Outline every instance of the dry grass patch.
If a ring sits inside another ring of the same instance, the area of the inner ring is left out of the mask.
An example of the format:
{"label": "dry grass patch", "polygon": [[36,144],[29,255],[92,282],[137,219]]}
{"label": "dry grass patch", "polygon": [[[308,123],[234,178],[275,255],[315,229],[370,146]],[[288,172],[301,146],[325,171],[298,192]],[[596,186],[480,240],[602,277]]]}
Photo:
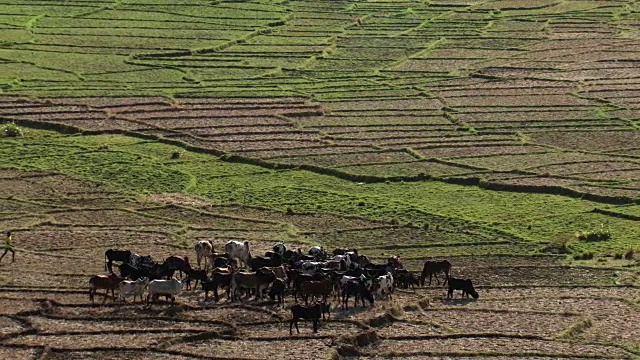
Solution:
{"label": "dry grass patch", "polygon": [[302,323],[300,325],[301,335],[294,335],[290,341],[288,337],[274,341],[266,341],[244,340],[240,339],[231,341],[214,339],[195,343],[179,344],[171,346],[166,350],[174,350],[198,356],[204,354],[214,354],[219,357],[233,357],[247,359],[266,359],[270,358],[285,359],[324,359],[326,354],[332,342],[332,338],[323,338],[315,339],[310,328],[306,328]]}
{"label": "dry grass patch", "polygon": [[630,354],[618,348],[606,346],[559,342],[547,340],[527,339],[508,337],[493,337],[488,338],[478,334],[474,336],[459,338],[435,338],[423,340],[415,339],[399,341],[395,340],[385,340],[367,349],[367,354],[396,354],[417,355],[426,352],[432,355],[440,356],[453,355],[491,355],[496,354],[508,356],[545,356],[578,357],[582,356],[604,358],[625,358]]}
{"label": "dry grass patch", "polygon": [[147,333],[143,335],[134,333],[128,334],[112,334],[108,332],[92,335],[75,334],[63,335],[27,335],[7,340],[3,343],[10,345],[30,346],[34,347],[46,344],[54,348],[73,349],[89,349],[97,347],[104,348],[131,348],[133,347],[142,349],[153,348],[158,344],[168,340],[177,338],[183,334],[179,332],[167,329],[167,333],[162,334]]}

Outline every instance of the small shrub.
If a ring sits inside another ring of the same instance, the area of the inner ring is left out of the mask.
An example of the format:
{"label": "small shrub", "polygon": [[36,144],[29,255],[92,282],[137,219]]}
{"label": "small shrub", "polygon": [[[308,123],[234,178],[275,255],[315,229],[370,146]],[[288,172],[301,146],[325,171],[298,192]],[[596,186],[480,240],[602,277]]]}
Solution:
{"label": "small shrub", "polygon": [[585,252],[583,253],[574,255],[573,258],[576,260],[591,260],[594,258],[594,254],[591,252]]}
{"label": "small shrub", "polygon": [[[571,253],[571,252],[568,246],[572,239],[570,235],[559,235],[546,245],[542,250],[542,251],[546,253],[561,254],[567,254]],[[573,257],[577,260],[581,258],[581,254],[577,254]]]}
{"label": "small shrub", "polygon": [[593,242],[598,241],[605,241],[611,239],[611,234],[609,229],[605,228],[604,224],[601,224],[599,228],[597,229],[581,231],[577,232],[576,235],[577,239],[581,241]]}
{"label": "small shrub", "polygon": [[628,260],[632,260],[634,257],[634,249],[630,247],[625,253],[624,255],[624,259]]}
{"label": "small shrub", "polygon": [[176,150],[171,153],[171,159],[178,159],[180,158],[182,154],[181,151],[177,150]]}
{"label": "small shrub", "polygon": [[293,209],[291,207],[287,207],[286,210],[286,214],[289,215],[294,215],[295,213]]}
{"label": "small shrub", "polygon": [[620,260],[623,259],[623,254],[619,253],[615,253],[614,255],[614,259],[616,260]]}
{"label": "small shrub", "polygon": [[14,137],[23,136],[24,133],[22,129],[13,122],[11,122],[6,124],[1,128],[4,135],[5,136],[10,137]]}

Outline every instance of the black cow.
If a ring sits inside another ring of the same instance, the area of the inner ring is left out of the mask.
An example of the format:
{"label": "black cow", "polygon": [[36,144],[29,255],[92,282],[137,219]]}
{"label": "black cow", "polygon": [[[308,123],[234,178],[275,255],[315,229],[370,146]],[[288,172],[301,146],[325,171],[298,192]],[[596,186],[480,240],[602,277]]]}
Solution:
{"label": "black cow", "polygon": [[274,252],[273,257],[267,257],[257,256],[250,259],[248,266],[254,271],[258,271],[258,269],[265,267],[277,267],[282,265],[282,256]]}
{"label": "black cow", "polygon": [[109,270],[109,273],[113,273],[112,265],[113,261],[117,261],[123,263],[128,263],[130,260],[133,254],[130,250],[109,249],[105,251],[105,271]]}
{"label": "black cow", "polygon": [[348,309],[348,304],[349,296],[353,295],[355,299],[354,303],[354,307],[357,306],[358,300],[361,300],[363,308],[365,305],[365,299],[369,301],[370,305],[373,306],[374,304],[374,298],[372,293],[362,281],[355,280],[351,280],[344,283],[341,290],[342,294],[342,301],[344,309]]}
{"label": "black cow", "polygon": [[305,306],[297,304],[291,307],[292,317],[290,324],[290,335],[292,335],[292,330],[294,323],[298,334],[300,332],[298,326],[298,321],[301,319],[313,320],[313,332],[317,334],[318,327],[318,323],[321,317],[323,317],[325,312],[328,312],[328,304],[317,303],[317,304],[310,306]]}
{"label": "black cow", "polygon": [[286,284],[284,280],[276,278],[272,284],[269,290],[269,296],[273,302],[274,301],[276,300],[276,296],[278,298],[277,302],[279,306],[284,306],[284,301]]}
{"label": "black cow", "polygon": [[476,292],[470,279],[458,279],[450,277],[449,280],[449,287],[447,295],[447,298],[453,298],[453,290],[462,290],[462,297],[468,297],[470,294],[476,300],[480,295]]}
{"label": "black cow", "polygon": [[227,273],[213,272],[211,278],[201,282],[202,288],[205,293],[205,301],[208,300],[208,292],[213,291],[215,303],[219,301],[218,288],[223,287],[227,287],[227,298],[231,297],[230,296],[230,286],[232,275],[231,273]]}
{"label": "black cow", "polygon": [[203,282],[207,280],[207,271],[205,270],[200,269],[196,270],[192,269],[188,269],[186,273],[186,278],[184,281],[187,290],[190,290],[191,286],[191,281],[195,281],[194,288],[198,285],[198,281]]}

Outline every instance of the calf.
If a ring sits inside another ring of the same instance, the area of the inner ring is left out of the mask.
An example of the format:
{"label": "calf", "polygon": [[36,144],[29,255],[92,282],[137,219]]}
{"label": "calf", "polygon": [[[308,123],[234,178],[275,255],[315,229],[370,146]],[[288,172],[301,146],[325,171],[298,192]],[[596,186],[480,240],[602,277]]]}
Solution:
{"label": "calf", "polygon": [[207,280],[207,271],[203,269],[201,270],[196,270],[190,269],[190,270],[186,272],[186,278],[184,281],[186,285],[186,289],[190,291],[191,285],[191,281],[195,279],[194,289],[197,285],[199,280],[201,282]]}
{"label": "calf", "polygon": [[150,299],[157,300],[160,295],[163,295],[171,298],[172,306],[175,302],[175,297],[181,290],[183,285],[181,281],[175,279],[167,280],[163,280],[157,279],[152,281],[148,285],[147,305],[148,303],[149,305]]}
{"label": "calf", "polygon": [[413,288],[411,289],[415,290],[415,285],[419,285],[419,280],[414,274],[409,271],[405,269],[397,269],[394,277],[395,283],[395,287],[405,289]]}
{"label": "calf", "polygon": [[92,276],[89,280],[90,285],[89,296],[93,304],[94,300],[94,297],[98,289],[105,289],[105,295],[103,300],[103,304],[105,303],[110,289],[111,290],[112,296],[115,300],[115,289],[118,285],[123,279],[112,273],[108,275],[98,275]]}
{"label": "calf", "polygon": [[468,297],[470,294],[476,300],[480,295],[476,292],[470,279],[460,279],[449,277],[449,287],[447,295],[447,298],[452,298],[454,290],[462,290],[462,297]]}
{"label": "calf", "polygon": [[133,302],[135,302],[136,297],[139,296],[142,303],[145,289],[149,283],[149,278],[144,277],[134,281],[128,280],[124,280],[119,283],[119,300],[126,302],[126,297],[133,294]]}
{"label": "calf", "polygon": [[292,331],[294,323],[298,334],[300,333],[298,326],[298,321],[301,319],[313,320],[313,332],[317,334],[318,327],[318,323],[327,305],[319,303],[311,306],[305,306],[297,304],[291,307],[292,317],[290,324],[290,335],[292,335]]}
{"label": "calf", "polygon": [[391,299],[391,295],[394,289],[394,282],[392,274],[390,272],[386,274],[388,275],[381,276],[376,279],[377,287],[377,294],[381,297],[385,296],[389,299]]}
{"label": "calf", "polygon": [[276,278],[272,284],[270,289],[269,290],[269,296],[273,302],[276,298],[278,298],[277,302],[278,306],[280,306],[284,307],[284,301],[286,284],[284,280],[277,278]]}
{"label": "calf", "polygon": [[231,273],[218,272],[214,272],[211,278],[201,282],[202,288],[205,293],[205,301],[209,300],[208,299],[208,292],[213,290],[215,303],[219,301],[218,288],[223,287],[227,287],[227,298],[230,298],[230,287],[232,275]]}
{"label": "calf", "polygon": [[275,279],[275,274],[269,269],[261,268],[258,272],[254,273],[241,272],[239,271],[233,273],[231,280],[230,291],[232,300],[237,299],[237,291],[242,288],[249,289],[255,289],[256,299],[262,298],[262,293]]}
{"label": "calf", "polygon": [[364,282],[357,280],[349,280],[342,285],[342,296],[343,308],[348,309],[348,304],[349,296],[353,295],[355,297],[354,308],[357,304],[358,300],[361,300],[363,308],[365,305],[365,299],[369,301],[370,305],[373,306],[374,304],[374,299],[373,295],[369,289],[365,286]]}

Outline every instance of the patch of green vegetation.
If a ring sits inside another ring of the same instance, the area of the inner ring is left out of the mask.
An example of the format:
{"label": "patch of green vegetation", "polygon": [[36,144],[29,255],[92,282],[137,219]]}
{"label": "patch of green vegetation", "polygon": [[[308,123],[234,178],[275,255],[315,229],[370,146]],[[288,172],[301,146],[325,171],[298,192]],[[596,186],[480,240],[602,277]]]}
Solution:
{"label": "patch of green vegetation", "polygon": [[[430,181],[410,183],[392,182],[373,184],[360,184],[299,170],[274,171],[251,165],[225,162],[209,155],[195,153],[172,146],[151,141],[142,141],[117,135],[81,136],[52,136],[51,132],[30,129],[33,136],[6,139],[0,147],[0,155],[6,166],[19,169],[53,171],[109,184],[126,192],[139,194],[183,192],[205,197],[220,205],[247,205],[297,213],[324,212],[343,215],[355,215],[399,225],[411,223],[417,230],[407,237],[406,250],[398,249],[404,255],[410,256],[416,244],[423,244],[423,249],[442,249],[443,254],[454,252],[462,255],[483,253],[533,252],[561,234],[580,230],[604,223],[611,229],[611,240],[595,242],[574,241],[567,246],[574,253],[592,252],[597,254],[624,253],[630,247],[636,247],[640,232],[636,222],[591,212],[594,207],[604,205],[559,196],[500,192]],[[326,236],[327,243],[341,243],[350,237]],[[388,241],[380,239],[391,235],[378,235],[370,245],[374,248]],[[178,158],[171,158],[176,150],[181,154]]]}

